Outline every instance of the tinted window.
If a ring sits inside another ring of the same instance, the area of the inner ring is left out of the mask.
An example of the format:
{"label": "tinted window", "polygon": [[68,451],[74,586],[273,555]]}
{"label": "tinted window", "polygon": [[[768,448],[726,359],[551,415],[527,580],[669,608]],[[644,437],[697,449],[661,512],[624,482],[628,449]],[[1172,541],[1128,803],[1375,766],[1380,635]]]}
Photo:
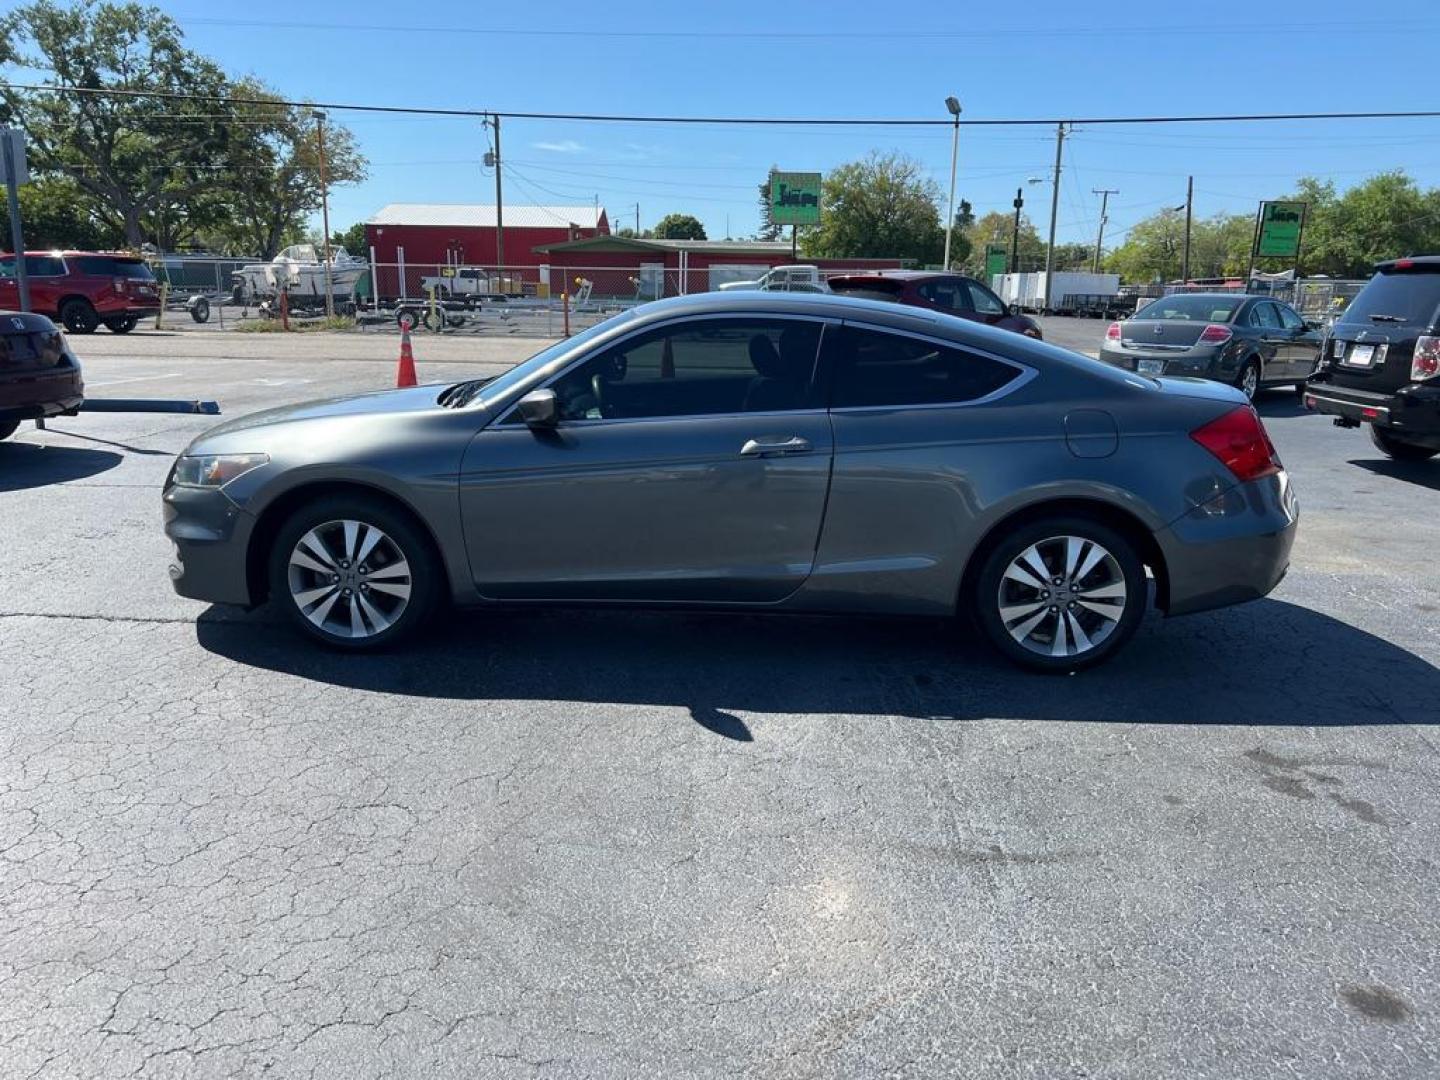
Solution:
{"label": "tinted window", "polygon": [[969,402],[989,395],[1020,375],[1016,367],[958,348],[897,334],[846,327],[839,335],[831,360],[833,369],[831,398],[833,407],[920,405]]}
{"label": "tinted window", "polygon": [[897,290],[887,288],[841,285],[840,286],[832,285],[832,291],[845,296],[890,302],[894,302],[898,296]]}
{"label": "tinted window", "polygon": [[1178,294],[1155,300],[1139,311],[1135,317],[1144,320],[1176,321],[1229,322],[1243,300],[1243,296],[1234,298],[1199,295]]}
{"label": "tinted window", "polygon": [[1301,316],[1285,304],[1276,304],[1275,306],[1279,313],[1282,324],[1285,328],[1290,330],[1305,329],[1305,323]]}
{"label": "tinted window", "polygon": [[769,319],[713,319],[679,324],[646,333],[605,349],[553,382],[562,420],[649,418],[795,409],[811,405],[811,386],[821,326],[815,322]]}
{"label": "tinted window", "polygon": [[1006,309],[1002,302],[992,292],[977,282],[971,281],[966,283],[972,299],[975,310],[983,314],[1004,314]]}
{"label": "tinted window", "polygon": [[1396,316],[1401,324],[1424,327],[1434,325],[1440,305],[1440,273],[1422,272],[1389,272],[1379,274],[1366,285],[1341,315],[1338,322],[1344,324],[1374,325],[1398,320],[1375,318],[1371,316]]}
{"label": "tinted window", "polygon": [[920,284],[916,290],[919,295],[944,310],[968,312],[972,310],[969,292],[962,281],[933,281]]}
{"label": "tinted window", "polygon": [[493,404],[512,389],[536,375],[538,371],[595,338],[615,331],[618,326],[635,318],[635,309],[627,309],[540,351],[486,384],[480,392],[480,401],[486,405]]}
{"label": "tinted window", "polygon": [[1280,318],[1274,304],[1266,302],[1254,304],[1249,317],[1249,324],[1254,327],[1269,329],[1278,329],[1281,325]]}
{"label": "tinted window", "polygon": [[59,256],[27,255],[25,259],[26,272],[31,277],[53,276],[63,276],[66,271],[64,262]]}
{"label": "tinted window", "polygon": [[149,266],[140,259],[105,256],[79,256],[72,259],[78,272],[89,275],[113,277],[121,277],[133,280],[153,280],[153,275]]}

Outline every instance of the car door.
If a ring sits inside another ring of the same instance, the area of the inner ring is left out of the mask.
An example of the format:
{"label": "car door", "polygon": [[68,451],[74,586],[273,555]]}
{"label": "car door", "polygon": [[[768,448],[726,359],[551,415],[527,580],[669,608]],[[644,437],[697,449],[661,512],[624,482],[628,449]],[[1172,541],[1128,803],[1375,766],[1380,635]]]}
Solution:
{"label": "car door", "polygon": [[1286,355],[1284,374],[1298,382],[1308,378],[1314,371],[1318,358],[1322,337],[1319,331],[1308,327],[1304,319],[1288,305],[1277,301],[1275,305],[1284,330],[1288,337],[1284,347]]}
{"label": "car door", "polygon": [[964,279],[963,284],[969,295],[977,319],[991,325],[995,325],[1002,321],[1008,313],[1004,304],[993,292],[977,281],[970,279]]}
{"label": "car door", "polygon": [[924,306],[928,306],[949,314],[972,320],[982,321],[974,309],[969,291],[965,287],[963,281],[956,279],[937,279],[921,282],[914,291],[924,302]]}
{"label": "car door", "polygon": [[460,485],[462,518],[474,581],[481,595],[499,599],[773,603],[795,591],[811,572],[828,489],[833,444],[830,421],[815,388],[816,357],[824,323],[819,319],[724,317],[682,319],[647,329],[586,355],[546,384],[556,393],[560,419],[553,429],[531,430],[511,409],[477,434],[464,455]]}
{"label": "car door", "polygon": [[20,308],[15,255],[0,257],[0,310],[7,310],[14,311]]}
{"label": "car door", "polygon": [[1274,303],[1268,300],[1254,302],[1246,320],[1255,339],[1263,363],[1262,378],[1264,382],[1283,381],[1286,375],[1288,336],[1283,327],[1279,313]]}

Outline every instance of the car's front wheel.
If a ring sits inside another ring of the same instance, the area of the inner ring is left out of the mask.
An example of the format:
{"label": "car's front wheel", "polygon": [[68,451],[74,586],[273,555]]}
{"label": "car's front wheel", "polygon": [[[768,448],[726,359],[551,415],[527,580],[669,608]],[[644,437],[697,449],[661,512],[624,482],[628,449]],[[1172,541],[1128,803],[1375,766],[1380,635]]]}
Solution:
{"label": "car's front wheel", "polygon": [[431,544],[409,517],[378,499],[345,496],[322,499],[295,512],[279,530],[270,558],[270,596],[302,632],[330,646],[352,650],[379,648],[410,636],[425,623],[439,601],[441,570]]}
{"label": "car's front wheel", "polygon": [[1376,447],[1391,458],[1400,461],[1426,461],[1440,453],[1440,448],[1433,448],[1410,442],[1398,437],[1386,429],[1372,424],[1370,428],[1371,440]]}
{"label": "car's front wheel", "polygon": [[1005,535],[988,553],[969,600],[982,631],[996,649],[1018,665],[1045,672],[1070,672],[1101,663],[1123,646],[1139,625],[1149,599],[1143,565],[1133,543],[1114,529],[1084,518],[1057,517],[1020,526]]}

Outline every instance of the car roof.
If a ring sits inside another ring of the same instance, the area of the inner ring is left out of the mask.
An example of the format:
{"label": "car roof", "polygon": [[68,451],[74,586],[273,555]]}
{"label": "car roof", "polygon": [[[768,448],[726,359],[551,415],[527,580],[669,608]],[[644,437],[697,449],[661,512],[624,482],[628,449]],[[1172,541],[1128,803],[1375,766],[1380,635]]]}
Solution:
{"label": "car roof", "polygon": [[1397,269],[1404,270],[1412,267],[1433,268],[1440,268],[1440,255],[1428,255],[1424,256],[1412,256],[1383,261],[1374,265],[1377,272],[1387,272]]}
{"label": "car roof", "polygon": [[964,278],[968,280],[968,276],[952,271],[931,271],[907,269],[881,269],[879,270],[833,276],[829,281],[858,281],[880,279],[910,281],[933,279],[955,279]]}
{"label": "car roof", "polygon": [[1255,294],[1251,294],[1227,292],[1189,292],[1185,293],[1175,293],[1160,297],[1153,298],[1149,303],[1180,298],[1188,299],[1241,301],[1251,299],[1274,299],[1276,298]]}

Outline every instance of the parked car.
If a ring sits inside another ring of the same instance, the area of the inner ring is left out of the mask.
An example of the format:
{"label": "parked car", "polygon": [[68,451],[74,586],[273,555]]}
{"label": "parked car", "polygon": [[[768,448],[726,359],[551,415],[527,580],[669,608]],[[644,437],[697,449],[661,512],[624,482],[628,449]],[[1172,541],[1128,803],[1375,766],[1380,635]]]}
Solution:
{"label": "parked car", "polygon": [[1338,425],[1351,428],[1368,423],[1373,444],[1386,455],[1399,460],[1426,460],[1440,453],[1440,256],[1422,256],[1379,263],[1377,273],[1335,320],[1319,367],[1304,388],[1306,407],[1335,417]]}
{"label": "parked car", "polygon": [[[159,290],[150,267],[136,255],[70,251],[26,252],[25,257],[32,310],[60,322],[70,333],[89,334],[102,324],[115,333],[129,333],[141,318],[157,314],[159,307]],[[20,306],[14,254],[0,255],[0,309],[14,309]]]}
{"label": "parked car", "polygon": [[1148,566],[1160,608],[1177,615],[1261,597],[1285,574],[1298,514],[1288,479],[1255,411],[1236,390],[1196,380],[1146,380],[1023,336],[900,305],[828,296],[714,292],[662,300],[616,316],[537,354],[497,378],[374,393],[283,408],[228,423],[197,438],[177,460],[163,488],[165,530],[177,547],[171,581],[183,597],[253,606],[269,598],[300,630],[328,645],[356,649],[386,645],[421,627],[443,600],[466,606],[529,603],[706,606],[741,611],[852,612],[974,617],[990,642],[1013,661],[1040,670],[1071,671],[1108,658],[1134,633],[1149,602]]}
{"label": "parked car", "polygon": [[1252,399],[1261,388],[1291,384],[1298,386],[1315,370],[1323,334],[1317,325],[1308,323],[1286,303],[1267,298],[1230,293],[1189,293],[1160,297],[1140,309],[1133,318],[1108,325],[1099,359],[1120,368],[1150,376],[1191,376],[1234,385]]}
{"label": "parked car", "polygon": [[757,279],[726,282],[719,286],[720,291],[737,291],[750,290],[821,293],[830,292],[829,288],[818,268],[813,265],[798,264],[774,267]]}
{"label": "parked car", "polygon": [[8,438],[23,420],[43,418],[61,414],[74,415],[83,401],[83,382],[80,363],[70,348],[64,336],[51,320],[42,315],[0,311],[0,439]]}
{"label": "parked car", "polygon": [[1039,324],[1014,306],[1007,307],[993,291],[975,279],[955,273],[901,270],[831,277],[829,284],[832,291],[842,295],[895,302],[933,310],[1017,332],[1038,340],[1042,335]]}

